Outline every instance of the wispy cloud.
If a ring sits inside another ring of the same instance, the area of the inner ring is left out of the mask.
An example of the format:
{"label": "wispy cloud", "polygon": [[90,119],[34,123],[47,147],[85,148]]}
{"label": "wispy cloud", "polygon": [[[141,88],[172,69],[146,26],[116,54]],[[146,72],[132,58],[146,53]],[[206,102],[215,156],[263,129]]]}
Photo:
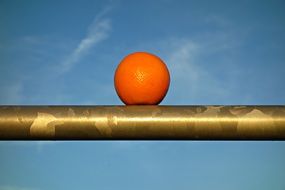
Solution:
{"label": "wispy cloud", "polygon": [[[69,71],[76,65],[80,63],[84,57],[92,50],[92,48],[108,38],[110,34],[112,26],[110,17],[108,15],[115,5],[114,3],[110,3],[103,9],[96,14],[90,25],[85,28],[86,31],[82,38],[77,42],[67,36],[68,37],[61,37],[48,35],[46,36],[23,36],[14,40],[9,44],[5,44],[5,49],[0,47],[3,53],[9,55],[16,54],[18,55],[2,61],[1,69],[0,73],[4,73],[1,75],[0,88],[0,104],[70,104],[74,96],[69,93],[66,93],[64,89],[66,82],[60,82],[66,80],[58,77]],[[4,78],[5,68],[7,68],[8,74],[6,75],[16,75],[7,80]],[[8,69],[11,65],[17,65],[12,72]],[[51,101],[49,92],[53,92],[53,97]],[[98,57],[102,56],[98,52]]]}
{"label": "wispy cloud", "polygon": [[111,7],[107,7],[101,12],[96,16],[94,20],[88,28],[88,31],[86,35],[80,42],[70,55],[69,54],[65,60],[64,60],[60,66],[59,71],[60,73],[64,73],[68,71],[77,63],[82,59],[84,55],[86,55],[91,48],[109,37],[109,35],[111,28],[111,21],[109,18],[105,18],[105,16],[111,9]]}
{"label": "wispy cloud", "polygon": [[220,22],[216,25],[221,25],[225,29],[210,33],[205,32],[195,36],[171,36],[160,40],[144,42],[133,49],[136,49],[153,52],[162,58],[168,66],[171,74],[171,81],[170,88],[163,104],[243,104],[245,100],[244,97],[246,96],[245,92],[241,93],[240,87],[242,72],[246,69],[239,63],[238,54],[246,40],[247,33],[241,33],[235,30],[228,20],[218,17],[214,17],[206,21],[208,22]]}
{"label": "wispy cloud", "polygon": [[163,103],[164,104],[228,104],[229,97],[234,94],[233,88],[235,88],[235,84],[239,73],[235,59],[229,55],[233,51],[238,50],[238,41],[236,44],[236,36],[229,34],[216,33],[210,35],[206,34],[202,36],[196,37],[184,36],[186,37],[172,37],[154,42],[145,42],[136,48],[152,52],[161,57],[166,63],[168,65],[171,76],[171,82],[169,91]]}
{"label": "wispy cloud", "polygon": [[[219,97],[227,95],[227,91],[223,87],[218,78],[211,70],[210,68],[215,67],[204,62],[203,57],[208,57],[207,45],[202,43],[194,42],[190,39],[185,39],[179,42],[181,42],[179,46],[172,47],[167,54],[167,60],[169,67],[171,73],[173,78],[171,88],[174,96],[171,98],[175,98],[176,100],[183,99],[183,103],[187,99],[188,102],[192,101],[196,103],[200,101],[202,97]],[[215,64],[214,62],[211,64]]]}

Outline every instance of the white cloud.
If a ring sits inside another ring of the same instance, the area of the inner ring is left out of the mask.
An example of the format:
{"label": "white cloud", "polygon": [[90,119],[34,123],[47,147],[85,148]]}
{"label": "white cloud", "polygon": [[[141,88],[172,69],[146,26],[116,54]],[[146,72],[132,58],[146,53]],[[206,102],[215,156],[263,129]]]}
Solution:
{"label": "white cloud", "polygon": [[231,104],[244,103],[242,102],[234,102],[235,98],[240,101],[241,97],[237,98],[235,93],[240,90],[239,83],[243,68],[241,68],[239,63],[235,59],[235,53],[239,52],[241,45],[243,42],[243,36],[239,36],[235,33],[222,31],[218,33],[208,34],[192,37],[188,36],[184,37],[173,37],[159,41],[145,42],[136,48],[155,53],[163,59],[166,63],[168,65],[171,76],[171,81],[170,88],[166,97],[162,104]]}
{"label": "white cloud", "polygon": [[191,41],[189,40],[190,41],[186,41],[183,43],[173,51],[169,52],[168,63],[171,71],[176,79],[180,79],[184,80],[184,79],[188,80],[188,82],[196,83],[199,78],[203,73],[203,72],[195,63],[195,59],[197,55],[199,50],[199,46]]}
{"label": "white cloud", "polygon": [[[174,36],[158,40],[145,41],[133,47],[125,47],[124,49],[116,54],[128,53],[136,51],[147,51],[155,54],[162,58],[168,66],[171,76],[171,81],[170,88],[166,97],[162,104],[228,104],[235,103],[231,100],[238,88],[238,77],[240,77],[242,68],[240,68],[232,53],[238,51],[242,42],[243,37],[237,36],[237,34],[229,32],[225,34],[222,30],[221,32],[210,34],[209,33],[194,37],[189,36],[179,37]],[[117,58],[121,56],[113,56]]]}
{"label": "white cloud", "polygon": [[111,29],[111,20],[107,18],[104,18],[105,14],[112,8],[108,7],[105,9],[96,16],[94,20],[88,28],[88,31],[86,35],[80,42],[70,55],[66,58],[60,66],[59,72],[62,73],[69,71],[75,64],[79,62],[82,57],[94,46],[101,42],[109,37],[109,33]]}
{"label": "white cloud", "polygon": [[163,59],[168,66],[171,76],[171,81],[170,88],[166,97],[162,104],[225,104],[229,98],[234,92],[232,91],[234,87],[238,73],[235,62],[231,56],[228,56],[229,52],[236,50],[238,45],[231,35],[228,36],[220,34],[213,34],[210,36],[206,36],[193,38],[189,37],[173,37],[154,42],[147,42],[141,45],[136,49],[141,49],[155,53]]}
{"label": "white cloud", "polygon": [[[10,60],[2,66],[15,64],[15,75],[18,77],[13,77],[10,82],[8,81],[0,81],[0,104],[70,104],[73,100],[73,94],[67,93],[64,90],[64,86],[61,82],[55,83],[53,81],[62,81],[59,77],[63,74],[69,71],[84,58],[84,57],[92,48],[108,38],[111,30],[111,20],[106,16],[113,8],[115,4],[111,3],[108,6],[98,13],[90,24],[86,29],[86,33],[79,42],[77,42],[67,37],[65,38],[59,38],[55,36],[23,36],[7,45],[5,49],[8,53],[18,54],[20,55]],[[52,101],[50,98],[50,91],[53,95]],[[21,70],[19,68],[25,68]]]}
{"label": "white cloud", "polygon": [[[208,51],[206,50],[209,48],[206,44],[194,42],[189,39],[180,41],[180,46],[175,45],[169,49],[166,56],[170,71],[172,76],[172,80],[171,89],[173,93],[176,100],[183,99],[183,102],[199,101],[201,97],[205,96],[210,96],[214,97],[227,95],[227,93],[223,86],[217,78],[208,68],[201,65],[205,65],[202,58],[207,56]],[[215,64],[213,60],[213,64]]]}

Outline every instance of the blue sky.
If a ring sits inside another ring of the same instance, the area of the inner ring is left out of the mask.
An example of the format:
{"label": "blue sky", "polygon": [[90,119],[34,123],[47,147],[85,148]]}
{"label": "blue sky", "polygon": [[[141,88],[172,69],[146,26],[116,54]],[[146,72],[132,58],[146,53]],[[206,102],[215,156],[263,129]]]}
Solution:
{"label": "blue sky", "polygon": [[[125,55],[137,51],[147,51],[155,54],[162,58],[168,66],[171,74],[171,83],[169,91],[161,105],[233,104],[285,104],[285,20],[285,1],[242,0],[238,1],[176,1],[172,0],[142,1],[71,1],[1,0],[0,5],[0,105],[35,105],[122,105],[113,88],[113,76],[116,66]],[[220,189],[285,189],[285,142],[127,142],[116,141],[114,142],[0,142],[0,190],[95,189]]]}

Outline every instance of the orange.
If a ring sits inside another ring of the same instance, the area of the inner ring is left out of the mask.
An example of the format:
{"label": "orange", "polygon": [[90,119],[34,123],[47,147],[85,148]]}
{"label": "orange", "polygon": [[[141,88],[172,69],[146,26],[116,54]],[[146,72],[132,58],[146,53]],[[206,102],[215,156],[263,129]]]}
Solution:
{"label": "orange", "polygon": [[115,72],[114,81],[115,88],[118,95],[122,101],[127,105],[157,105],[162,101],[166,94],[168,90],[170,82],[170,75],[168,69],[166,65],[158,56],[145,52],[136,52],[126,56],[120,63],[117,68]]}

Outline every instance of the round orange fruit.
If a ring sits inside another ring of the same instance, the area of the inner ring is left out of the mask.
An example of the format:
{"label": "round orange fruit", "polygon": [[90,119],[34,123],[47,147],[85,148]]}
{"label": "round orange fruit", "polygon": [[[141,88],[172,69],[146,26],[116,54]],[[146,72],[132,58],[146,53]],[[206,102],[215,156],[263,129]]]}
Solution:
{"label": "round orange fruit", "polygon": [[115,72],[114,81],[115,88],[118,95],[123,102],[127,105],[157,105],[162,101],[166,94],[168,90],[170,82],[170,75],[168,69],[166,65],[158,56],[145,52],[136,52],[126,56],[120,63],[117,68]]}

